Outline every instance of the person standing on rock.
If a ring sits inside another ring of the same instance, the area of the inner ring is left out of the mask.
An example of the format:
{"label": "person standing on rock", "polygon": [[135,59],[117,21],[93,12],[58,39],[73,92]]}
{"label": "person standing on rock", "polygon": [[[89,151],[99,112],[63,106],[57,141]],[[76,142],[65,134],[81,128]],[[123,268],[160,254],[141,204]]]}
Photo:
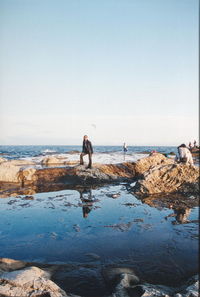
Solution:
{"label": "person standing on rock", "polygon": [[124,143],[123,148],[124,153],[126,153],[128,150],[126,143]]}
{"label": "person standing on rock", "polygon": [[83,141],[82,152],[80,156],[80,165],[83,165],[84,164],[83,159],[84,156],[87,155],[88,155],[89,161],[87,168],[92,168],[92,159],[93,149],[92,144],[89,140],[87,135],[86,134],[83,138]]}

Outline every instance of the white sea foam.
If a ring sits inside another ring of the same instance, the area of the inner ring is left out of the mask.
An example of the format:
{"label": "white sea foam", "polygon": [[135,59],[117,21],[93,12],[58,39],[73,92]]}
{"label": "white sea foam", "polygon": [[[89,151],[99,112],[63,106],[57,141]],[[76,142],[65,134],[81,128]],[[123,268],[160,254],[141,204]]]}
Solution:
{"label": "white sea foam", "polygon": [[55,153],[56,153],[56,150],[46,149],[41,151],[43,152],[42,153],[48,154]]}
{"label": "white sea foam", "polygon": [[[121,152],[112,152],[110,153],[94,153],[92,157],[92,159],[93,163],[106,164],[114,164],[126,162],[135,162],[140,159],[149,155],[145,154],[130,153],[125,155]],[[51,154],[49,157],[55,157],[59,159],[62,159],[63,162],[68,161],[66,162],[75,161],[79,162],[80,158],[80,154],[76,153],[74,154],[67,153],[63,154]],[[48,157],[47,156],[39,156],[35,157],[29,157],[25,158],[26,160],[35,162],[36,164],[40,164],[44,158]],[[84,156],[84,162],[87,163],[88,161],[88,155]]]}

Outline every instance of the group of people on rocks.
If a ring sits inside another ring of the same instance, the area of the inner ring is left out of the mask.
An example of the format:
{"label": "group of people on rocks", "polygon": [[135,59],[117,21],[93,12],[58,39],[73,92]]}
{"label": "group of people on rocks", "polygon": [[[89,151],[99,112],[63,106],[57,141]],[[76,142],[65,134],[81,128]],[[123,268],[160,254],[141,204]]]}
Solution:
{"label": "group of people on rocks", "polygon": [[[194,146],[192,147],[191,142],[189,144],[189,149],[185,144],[181,144],[177,149],[178,149],[178,153],[175,158],[175,162],[176,161],[180,163],[184,163],[192,165],[194,165],[194,163],[191,152],[191,148],[196,148],[198,148],[196,141],[194,141]],[[82,165],[84,164],[83,157],[86,155],[88,155],[89,161],[87,168],[90,169],[92,168],[92,159],[93,149],[92,144],[87,135],[84,135],[83,139],[82,152],[80,155],[80,165]],[[128,151],[126,144],[124,142],[123,149],[124,154]]]}
{"label": "group of people on rocks", "polygon": [[192,143],[190,141],[189,144],[189,148],[190,150],[199,148],[197,145],[197,143],[195,139],[192,147]]}

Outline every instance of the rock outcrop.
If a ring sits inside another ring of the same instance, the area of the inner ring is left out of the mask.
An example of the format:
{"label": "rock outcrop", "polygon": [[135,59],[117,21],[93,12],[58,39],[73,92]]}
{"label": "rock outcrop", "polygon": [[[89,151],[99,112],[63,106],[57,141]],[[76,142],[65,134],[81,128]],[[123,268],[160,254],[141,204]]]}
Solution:
{"label": "rock outcrop", "polygon": [[162,285],[157,285],[146,283],[142,283],[138,285],[135,285],[130,276],[131,275],[124,273],[126,274],[121,274],[121,278],[117,286],[116,285],[115,291],[112,295],[111,297],[128,297],[132,296],[151,297],[199,297],[198,293],[199,285],[198,277],[197,275],[193,277],[188,281],[187,280],[186,284],[178,288],[164,286]]}
{"label": "rock outcrop", "polygon": [[62,183],[71,184],[94,183],[100,183],[116,181],[120,181],[133,178],[135,174],[134,167],[134,163],[128,163],[130,162],[119,164],[109,164],[105,165],[95,164],[92,169],[88,169],[84,166],[71,166],[46,168],[38,169],[30,167],[26,168],[13,165],[9,162],[5,162],[0,165],[0,181],[4,182],[8,182],[28,184],[37,185],[45,183],[43,182],[50,183]]}
{"label": "rock outcrop", "polygon": [[143,174],[143,178],[139,180],[134,187],[133,191],[138,194],[158,194],[163,193],[184,192],[187,186],[190,189],[195,188],[195,192],[196,190],[199,176],[199,172],[198,168],[184,164],[165,164],[156,166],[150,169]]}
{"label": "rock outcrop", "polygon": [[0,181],[7,182],[11,182],[15,183],[19,182],[18,178],[18,174],[20,170],[20,168],[19,167],[14,165],[11,162],[7,161],[9,162],[4,162],[0,164]]}
{"label": "rock outcrop", "polygon": [[46,187],[51,184],[69,185],[73,186],[86,184],[88,185],[127,181],[138,181],[132,189],[133,192],[139,195],[167,193],[178,193],[188,195],[196,195],[199,191],[198,181],[199,175],[199,170],[197,167],[189,165],[176,163],[172,158],[166,158],[163,154],[155,153],[150,156],[141,159],[136,162],[126,162],[118,164],[94,164],[92,169],[87,169],[84,165],[68,166],[69,165],[61,166],[64,162],[68,162],[53,156],[43,159],[44,163],[54,167],[40,167],[29,165],[25,165],[28,161],[21,160],[5,161],[0,164],[0,182],[7,183],[15,183],[24,188],[26,186]]}
{"label": "rock outcrop", "polygon": [[169,193],[192,194],[198,194],[199,190],[199,170],[197,167],[186,164],[181,163],[177,163],[170,159],[169,159],[162,155],[157,153],[145,158],[141,159],[136,163],[135,168],[136,173],[139,179],[133,188],[132,191],[138,195]]}
{"label": "rock outcrop", "polygon": [[150,155],[150,156],[142,158],[136,162],[135,167],[135,172],[137,176],[141,176],[147,171],[156,166],[164,164],[166,165],[169,164],[173,164],[174,162],[174,160],[169,158],[167,158],[162,154],[158,153],[154,153]]}
{"label": "rock outcrop", "polygon": [[[13,260],[4,258],[0,258],[0,296],[4,296],[9,297],[13,296],[34,297],[42,297],[46,296],[51,297],[81,297],[70,293],[67,293],[53,281],[51,280],[55,272],[58,276],[60,270],[61,278],[66,274],[65,281],[67,283],[67,275],[70,280],[70,268],[72,272],[76,269],[74,265],[70,267],[69,265],[28,263],[21,261]],[[162,297],[162,296],[169,297],[198,297],[198,276],[196,275],[187,281],[182,285],[178,287],[171,287],[141,282],[132,268],[126,267],[107,267],[103,268],[102,274],[108,287],[112,287],[112,294],[106,293],[105,292],[104,297],[127,297],[134,296],[149,297],[153,296]],[[81,267],[77,267],[78,271]]]}
{"label": "rock outcrop", "polygon": [[28,296],[33,297],[40,296],[63,297],[68,295],[53,282],[48,278],[50,278],[50,274],[41,269],[33,266],[34,267],[23,268],[25,269],[2,273],[0,276],[0,293],[4,296]]}
{"label": "rock outcrop", "polygon": [[44,158],[43,158],[41,162],[42,165],[47,165],[45,166],[53,165],[57,165],[61,164],[62,165],[66,164],[66,159],[65,161],[66,157],[65,159],[54,157],[56,156],[48,156]]}

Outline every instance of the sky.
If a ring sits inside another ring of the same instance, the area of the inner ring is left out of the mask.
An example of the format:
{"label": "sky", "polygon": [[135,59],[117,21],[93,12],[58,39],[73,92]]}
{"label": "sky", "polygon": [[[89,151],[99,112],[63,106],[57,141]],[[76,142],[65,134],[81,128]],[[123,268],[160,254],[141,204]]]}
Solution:
{"label": "sky", "polygon": [[198,100],[199,96],[198,83],[198,22],[199,0],[51,0],[0,0],[0,144],[13,145],[66,145],[81,144],[83,135],[87,134],[95,145],[120,145],[125,142],[129,145],[177,145],[198,139]]}

